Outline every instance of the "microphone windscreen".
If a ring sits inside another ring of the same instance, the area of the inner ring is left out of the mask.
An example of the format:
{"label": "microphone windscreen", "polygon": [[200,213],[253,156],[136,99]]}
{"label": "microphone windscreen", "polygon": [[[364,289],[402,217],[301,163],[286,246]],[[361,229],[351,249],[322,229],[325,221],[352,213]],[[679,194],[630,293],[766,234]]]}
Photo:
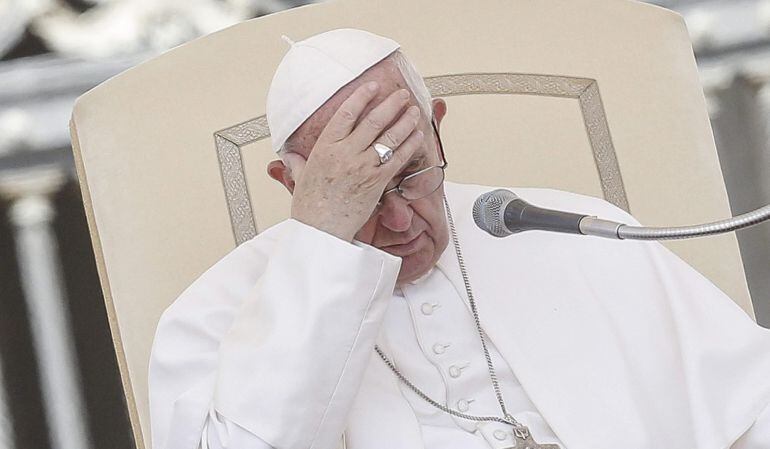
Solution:
{"label": "microphone windscreen", "polygon": [[505,189],[498,189],[493,191],[485,193],[478,197],[474,204],[473,211],[473,218],[478,227],[496,237],[507,237],[513,233],[505,226],[504,219],[504,214],[506,206],[512,201],[518,198],[517,194]]}

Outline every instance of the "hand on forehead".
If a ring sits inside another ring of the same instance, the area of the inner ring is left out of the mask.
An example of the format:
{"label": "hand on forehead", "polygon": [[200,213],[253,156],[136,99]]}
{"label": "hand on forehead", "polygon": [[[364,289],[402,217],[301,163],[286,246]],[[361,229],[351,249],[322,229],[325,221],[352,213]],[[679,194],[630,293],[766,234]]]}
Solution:
{"label": "hand on forehead", "polygon": [[[365,108],[360,116],[359,121],[365,117],[370,111],[376,107],[392,93],[400,89],[408,88],[407,84],[396,65],[390,58],[386,59],[373,66],[358,77],[340,89],[303,123],[290,138],[290,145],[292,150],[307,157],[319,136],[333,116],[341,106],[355,90],[366,82],[375,81],[380,86],[376,97]],[[417,105],[413,94],[404,110],[410,105]]]}
{"label": "hand on forehead", "polygon": [[[378,98],[380,86],[377,82],[369,81],[357,87],[352,95],[348,96],[336,110],[321,132],[307,157],[289,152],[285,157],[292,159],[291,169],[293,181],[292,218],[349,241],[371,217],[387,185],[423,144],[424,133],[418,127],[421,110],[415,105],[409,106],[410,95],[407,89],[398,89],[392,92],[365,115],[363,110]],[[375,152],[377,142],[389,148],[387,153]],[[334,105],[327,105],[332,110]]]}

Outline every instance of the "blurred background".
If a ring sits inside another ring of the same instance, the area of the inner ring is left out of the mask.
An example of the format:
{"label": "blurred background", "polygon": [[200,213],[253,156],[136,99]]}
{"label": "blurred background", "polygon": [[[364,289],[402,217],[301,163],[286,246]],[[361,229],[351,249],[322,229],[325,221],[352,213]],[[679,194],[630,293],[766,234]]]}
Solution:
{"label": "blurred background", "polygon": [[[70,146],[68,121],[75,98],[110,77],[172,47],[246,19],[301,5],[308,1],[267,0],[0,0],[0,449],[40,448],[45,449],[133,448],[133,443]],[[740,214],[770,203],[770,0],[661,0],[650,2],[679,11],[686,19],[695,50],[733,214]],[[770,222],[737,233],[758,323],[770,328]]]}

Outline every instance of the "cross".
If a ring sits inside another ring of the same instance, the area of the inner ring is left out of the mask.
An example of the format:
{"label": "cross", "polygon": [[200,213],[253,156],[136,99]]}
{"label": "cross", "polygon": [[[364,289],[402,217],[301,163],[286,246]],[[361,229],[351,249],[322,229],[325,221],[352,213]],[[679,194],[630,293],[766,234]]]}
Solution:
{"label": "cross", "polygon": [[540,444],[535,441],[534,440],[529,430],[526,426],[515,426],[513,432],[516,445],[504,449],[561,449],[557,444]]}

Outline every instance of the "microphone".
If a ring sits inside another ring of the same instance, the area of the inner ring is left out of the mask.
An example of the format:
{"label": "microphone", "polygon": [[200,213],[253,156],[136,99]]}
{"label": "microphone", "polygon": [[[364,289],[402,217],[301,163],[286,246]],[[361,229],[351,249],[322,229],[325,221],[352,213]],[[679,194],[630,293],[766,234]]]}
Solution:
{"label": "microphone", "polygon": [[586,216],[583,215],[540,208],[532,205],[525,201],[509,190],[499,189],[481,195],[476,201],[473,208],[473,216],[476,223],[480,228],[497,237],[505,237],[512,234],[528,230],[542,230],[578,234],[580,233],[579,223]]}
{"label": "microphone", "polygon": [[615,239],[656,240],[681,239],[729,232],[754,225],[770,219],[770,205],[729,219],[700,225],[677,227],[650,227],[632,226],[587,215],[542,208],[532,205],[505,188],[481,194],[475,202],[473,208],[473,218],[478,227],[496,237],[506,237],[515,233],[530,230],[538,230],[596,236]]}

